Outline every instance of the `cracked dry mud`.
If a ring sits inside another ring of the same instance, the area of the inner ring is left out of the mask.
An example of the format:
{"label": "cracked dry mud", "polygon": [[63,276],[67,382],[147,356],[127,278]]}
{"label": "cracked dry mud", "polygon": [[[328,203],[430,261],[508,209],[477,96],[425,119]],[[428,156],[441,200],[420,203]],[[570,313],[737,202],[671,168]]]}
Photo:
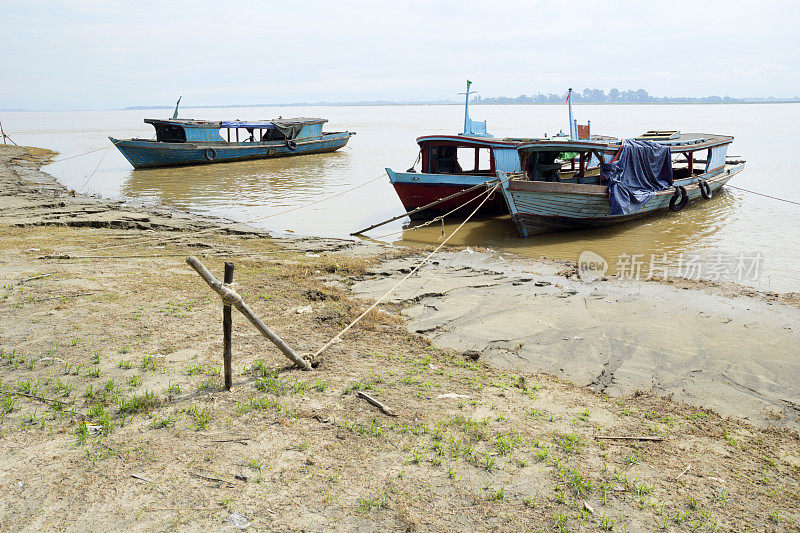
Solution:
{"label": "cracked dry mud", "polygon": [[[755,423],[799,428],[800,368],[800,311],[790,297],[787,302],[743,288],[722,290],[678,287],[657,283],[614,280],[589,283],[561,275],[565,264],[499,258],[495,253],[463,251],[439,254],[435,263],[425,266],[394,293],[392,301],[407,303],[408,329],[427,336],[438,345],[465,351],[479,351],[492,365],[513,370],[545,371],[602,392],[622,396],[641,390],[654,392]],[[353,288],[362,297],[373,298],[383,294],[394,282],[393,274],[406,271],[416,263],[413,257],[386,262]]]}

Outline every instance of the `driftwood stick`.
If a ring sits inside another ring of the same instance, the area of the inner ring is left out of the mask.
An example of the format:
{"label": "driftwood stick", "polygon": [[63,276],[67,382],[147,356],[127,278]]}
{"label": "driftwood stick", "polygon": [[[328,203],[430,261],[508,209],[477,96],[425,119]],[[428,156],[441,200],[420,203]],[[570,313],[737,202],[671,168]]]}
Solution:
{"label": "driftwood stick", "polygon": [[[224,373],[225,386],[226,390],[230,391],[232,387],[232,309],[230,305],[224,303],[223,308],[223,351]],[[233,278],[234,264],[230,262],[225,262],[224,277],[224,282],[227,286],[233,282]]]}
{"label": "driftwood stick", "polygon": [[691,465],[687,465],[687,467],[676,477],[676,481],[678,481],[683,475],[687,473],[690,468]]}
{"label": "driftwood stick", "polygon": [[31,398],[47,403],[56,403],[65,406],[69,404],[56,399],[52,399],[32,394],[16,391],[3,391],[7,394]]}
{"label": "driftwood stick", "polygon": [[27,282],[52,276],[52,272],[47,274],[43,274],[27,278],[22,280],[17,283],[17,285],[21,285]]}
{"label": "driftwood stick", "polygon": [[397,415],[394,410],[372,397],[362,391],[357,391],[357,395],[371,404],[377,407],[384,413],[390,416],[396,417]]}
{"label": "driftwood stick", "polygon": [[653,436],[621,436],[601,435],[597,435],[594,439],[601,440],[626,440],[649,441],[662,441],[665,439],[663,437]]}
{"label": "driftwood stick", "polygon": [[349,234],[354,236],[359,235],[376,228],[432,207],[449,200],[463,195],[467,193],[489,185],[492,182],[489,181],[476,185],[469,188],[440,199],[402,214],[360,230]]}
{"label": "driftwood stick", "polygon": [[276,334],[267,327],[243,301],[240,295],[215,278],[195,256],[189,256],[186,261],[203,279],[210,287],[222,297],[224,303],[235,307],[266,337],[282,351],[295,365],[304,370],[312,370],[311,364],[298,355]]}
{"label": "driftwood stick", "polygon": [[214,477],[205,476],[194,472],[189,472],[190,475],[197,478],[209,481],[227,484],[232,487],[235,486],[232,482],[222,479]]}

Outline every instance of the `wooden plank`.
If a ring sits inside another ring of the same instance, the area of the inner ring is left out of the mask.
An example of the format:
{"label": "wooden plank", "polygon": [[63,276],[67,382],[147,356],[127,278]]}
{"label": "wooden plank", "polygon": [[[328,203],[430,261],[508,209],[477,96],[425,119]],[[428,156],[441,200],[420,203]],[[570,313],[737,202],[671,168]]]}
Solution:
{"label": "wooden plank", "polygon": [[[224,373],[225,386],[226,390],[230,391],[232,387],[232,309],[230,305],[223,305],[223,351]],[[233,281],[234,264],[231,262],[225,262],[224,273],[224,283],[229,286]]]}

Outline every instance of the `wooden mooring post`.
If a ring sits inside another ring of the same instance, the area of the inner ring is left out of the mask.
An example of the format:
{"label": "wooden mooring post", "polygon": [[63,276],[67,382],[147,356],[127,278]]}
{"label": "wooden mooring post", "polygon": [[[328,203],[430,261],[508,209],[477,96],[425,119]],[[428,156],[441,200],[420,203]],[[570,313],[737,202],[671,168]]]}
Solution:
{"label": "wooden mooring post", "polygon": [[[232,387],[232,310],[231,306],[227,304],[223,304],[223,349],[224,371],[225,389],[230,391]],[[233,281],[234,264],[230,262],[225,262],[224,275],[224,281],[225,285],[230,285]]]}
{"label": "wooden mooring post", "polygon": [[266,337],[282,351],[286,357],[292,361],[295,365],[304,370],[312,370],[311,363],[297,354],[276,334],[267,327],[243,301],[241,296],[232,289],[214,277],[196,257],[190,256],[185,260],[222,299],[224,305],[235,307]]}

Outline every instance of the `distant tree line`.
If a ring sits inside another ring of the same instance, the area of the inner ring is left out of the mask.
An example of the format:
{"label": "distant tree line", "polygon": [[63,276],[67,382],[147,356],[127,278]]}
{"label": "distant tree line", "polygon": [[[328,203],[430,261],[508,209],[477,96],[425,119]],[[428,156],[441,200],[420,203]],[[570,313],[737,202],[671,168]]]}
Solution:
{"label": "distant tree line", "polygon": [[[800,97],[788,98],[765,97],[737,98],[726,96],[686,97],[661,97],[653,96],[643,89],[621,91],[615,88],[606,93],[603,89],[591,89],[587,88],[582,90],[573,90],[572,103],[732,103],[755,102],[793,102],[800,101]],[[547,93],[549,94],[540,93],[534,96],[522,95],[515,97],[497,97],[481,98],[480,95],[476,96],[474,103],[487,104],[548,104],[565,103],[567,92],[561,94]]]}

